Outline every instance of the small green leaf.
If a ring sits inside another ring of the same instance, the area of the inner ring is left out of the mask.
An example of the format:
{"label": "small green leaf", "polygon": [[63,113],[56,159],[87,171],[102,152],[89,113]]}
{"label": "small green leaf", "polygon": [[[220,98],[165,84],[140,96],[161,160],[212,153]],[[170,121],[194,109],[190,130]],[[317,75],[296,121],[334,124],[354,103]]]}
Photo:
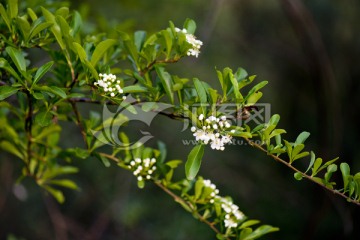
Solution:
{"label": "small green leaf", "polygon": [[108,49],[117,43],[117,41],[113,39],[106,39],[98,44],[95,49],[92,55],[90,63],[91,63],[94,67],[97,63],[105,53]]}
{"label": "small green leaf", "polygon": [[246,237],[241,240],[251,240],[256,239],[264,235],[275,231],[279,231],[279,228],[274,227],[267,225],[262,225],[256,229]]}
{"label": "small green leaf", "polygon": [[184,26],[183,24],[183,29],[184,27],[187,31],[187,33],[192,34],[194,34],[196,29],[196,24],[194,20],[187,18],[185,21]]}
{"label": "small green leaf", "polygon": [[51,194],[59,203],[63,203],[65,200],[65,198],[62,192],[61,191],[45,185],[45,186],[42,187]]}
{"label": "small green leaf", "polygon": [[137,51],[140,52],[142,48],[146,38],[146,32],[144,31],[136,31],[134,34],[134,41]]}
{"label": "small green leaf", "polygon": [[50,22],[44,22],[42,23],[35,24],[31,27],[30,32],[28,38],[28,40],[30,40],[34,37],[39,33],[44,30],[52,26],[54,24]]}
{"label": "small green leaf", "polygon": [[9,10],[9,15],[11,19],[16,18],[18,15],[18,0],[8,0],[9,8],[10,12]]}
{"label": "small green leaf", "polygon": [[87,55],[85,50],[84,49],[79,43],[75,42],[73,44],[75,48],[77,54],[80,59],[80,60],[83,64],[87,59]]}
{"label": "small green leaf", "polygon": [[11,30],[11,22],[10,24],[11,20],[10,22],[9,17],[3,5],[0,2],[0,14],[2,19],[3,19],[9,30]]}
{"label": "small green leaf", "polygon": [[349,183],[350,169],[349,165],[346,163],[341,163],[340,166],[340,168],[342,175],[344,186],[344,187],[345,192],[347,188]]}
{"label": "small green leaf", "polygon": [[206,91],[203,85],[199,79],[195,78],[194,79],[194,85],[200,101],[200,103],[207,103],[207,98]]}
{"label": "small green leaf", "polygon": [[144,87],[137,85],[130,85],[132,86],[127,86],[123,88],[123,93],[139,93],[148,92],[148,89],[145,87]]}
{"label": "small green leaf", "polygon": [[315,157],[316,158],[314,153],[312,150],[310,153],[311,157],[309,165],[306,171],[304,172],[306,173],[310,170],[313,165],[315,161]]}
{"label": "small green leaf", "polygon": [[204,145],[196,145],[191,151],[188,156],[187,161],[185,165],[185,172],[187,179],[191,180],[195,178],[200,168],[203,155],[204,155]]}
{"label": "small green leaf", "polygon": [[18,92],[19,89],[17,88],[5,85],[4,86],[0,86],[0,100],[3,100],[9,97],[17,92]]}
{"label": "small green leaf", "polygon": [[43,65],[37,70],[33,80],[32,85],[36,84],[50,69],[52,66],[54,62],[52,61],[49,62]]}
{"label": "small green leaf", "polygon": [[78,187],[76,183],[68,179],[56,179],[48,181],[49,184],[56,185],[63,187],[69,188],[70,189],[74,189],[74,190],[78,189]]}
{"label": "small green leaf", "polygon": [[261,222],[258,220],[248,220],[246,221],[240,225],[239,229],[241,229],[249,227],[253,225],[255,225]]}
{"label": "small green leaf", "polygon": [[8,152],[16,156],[21,159],[24,159],[25,156],[22,154],[14,144],[8,141],[1,141],[0,144],[0,148],[4,149],[3,150]]}
{"label": "small green leaf", "polygon": [[318,172],[318,170],[320,167],[322,163],[322,158],[317,158],[315,161],[314,165],[312,169],[312,175],[310,176],[315,176]]}
{"label": "small green leaf", "polygon": [[296,146],[298,144],[303,144],[305,141],[310,135],[310,133],[308,132],[304,132],[306,131],[302,132],[301,135],[300,133],[295,142]]}
{"label": "small green leaf", "polygon": [[34,21],[38,19],[37,15],[36,14],[31,8],[27,8],[27,13],[30,17],[32,21]]}
{"label": "small green leaf", "polygon": [[26,62],[24,57],[21,51],[13,47],[9,46],[7,48],[6,46],[6,51],[9,55],[17,68],[20,72],[24,75],[26,71]]}
{"label": "small green leaf", "polygon": [[41,127],[45,127],[49,125],[50,125],[51,121],[52,121],[53,115],[48,111],[40,111],[35,117],[35,122]]}
{"label": "small green leaf", "polygon": [[61,97],[62,98],[66,98],[67,96],[65,92],[60,88],[56,86],[52,86],[48,87],[49,91]]}
{"label": "small green leaf", "polygon": [[166,93],[169,98],[171,103],[174,104],[174,94],[172,90],[173,88],[173,81],[171,76],[168,72],[167,73],[163,67],[155,66],[156,71],[158,75]]}

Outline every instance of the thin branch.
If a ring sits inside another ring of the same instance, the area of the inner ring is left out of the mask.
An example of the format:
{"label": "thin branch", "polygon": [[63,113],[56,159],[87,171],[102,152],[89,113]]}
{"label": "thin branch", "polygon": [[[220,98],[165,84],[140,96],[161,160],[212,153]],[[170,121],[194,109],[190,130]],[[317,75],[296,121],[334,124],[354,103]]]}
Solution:
{"label": "thin branch", "polygon": [[[193,209],[193,206],[170,190],[163,185],[158,181],[154,181],[155,186],[156,185],[166,193],[172,197],[175,201],[183,204],[187,206],[191,209]],[[208,225],[214,232],[218,234],[222,234],[212,223],[208,221],[204,218],[196,211],[192,212],[199,220],[200,221]],[[226,237],[225,239],[229,240],[231,239]]]}
{"label": "thin branch", "polygon": [[170,63],[175,63],[179,61],[181,59],[179,58],[175,58],[177,59],[161,60],[155,60],[152,62],[150,64],[140,71],[140,75],[144,76],[155,64]]}
{"label": "thin branch", "polygon": [[354,200],[342,193],[337,190],[331,189],[327,187],[323,184],[315,180],[314,179],[314,178],[304,173],[298,169],[293,166],[289,163],[281,158],[275,155],[270,153],[260,145],[255,143],[249,139],[245,138],[244,138],[248,143],[251,146],[260,150],[265,153],[269,156],[273,158],[275,160],[281,163],[294,171],[299,173],[305,178],[322,187],[336,195],[338,195],[355,204],[359,206],[360,206],[360,202]]}
{"label": "thin branch", "polygon": [[85,130],[81,122],[81,119],[80,114],[78,110],[75,102],[69,100],[70,104],[71,103],[76,119],[76,123],[80,129],[81,133],[83,137],[83,139],[87,148],[89,148],[87,141],[86,134]]}
{"label": "thin branch", "polygon": [[[28,164],[30,164],[32,153],[31,149],[32,141],[32,120],[33,108],[32,97],[29,91],[26,92],[26,93],[28,100],[28,111],[25,120],[25,128],[27,139],[27,167],[29,167]],[[30,170],[28,169],[29,174],[30,174]]]}

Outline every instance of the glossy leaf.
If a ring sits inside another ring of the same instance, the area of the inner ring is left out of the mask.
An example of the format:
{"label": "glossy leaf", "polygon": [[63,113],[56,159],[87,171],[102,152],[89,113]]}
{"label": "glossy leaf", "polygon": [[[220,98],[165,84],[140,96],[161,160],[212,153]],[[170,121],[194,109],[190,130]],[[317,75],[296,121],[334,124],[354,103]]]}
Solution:
{"label": "glossy leaf", "polygon": [[344,190],[348,189],[347,188],[349,183],[350,169],[349,165],[346,163],[341,163],[340,166],[340,168],[342,175],[344,186]]}
{"label": "glossy leaf", "polygon": [[310,134],[311,133],[307,132],[303,131],[305,132],[300,133],[295,142],[295,144],[303,144],[305,141],[310,135]]}
{"label": "glossy leaf", "polygon": [[202,84],[200,80],[196,78],[194,78],[194,85],[198,96],[200,101],[200,103],[207,103],[207,96],[206,91]]}
{"label": "glossy leaf", "polygon": [[173,88],[173,81],[171,76],[168,72],[167,73],[163,67],[155,66],[156,71],[158,75],[166,93],[169,98],[170,101],[173,105],[174,103],[174,94],[172,90]]}
{"label": "glossy leaf", "polygon": [[18,14],[18,0],[8,0],[9,12],[9,17],[12,19],[16,18]]}
{"label": "glossy leaf", "polygon": [[187,161],[185,165],[185,172],[187,179],[191,180],[195,178],[200,168],[203,155],[204,155],[204,145],[196,145],[191,151],[188,156]]}
{"label": "glossy leaf", "polygon": [[91,58],[90,64],[91,63],[94,67],[98,62],[102,57],[103,57],[107,50],[113,46],[117,43],[117,41],[113,39],[108,39],[99,43],[96,47]]}
{"label": "glossy leaf", "polygon": [[5,85],[4,86],[0,86],[0,100],[3,100],[9,97],[17,92],[18,92],[19,89],[17,88]]}
{"label": "glossy leaf", "polygon": [[9,55],[17,68],[23,75],[26,71],[26,62],[24,57],[21,51],[13,47],[8,46],[7,48],[6,46],[6,51]]}
{"label": "glossy leaf", "polygon": [[52,66],[54,62],[52,61],[49,62],[43,65],[37,70],[33,80],[32,85],[36,84],[50,69]]}

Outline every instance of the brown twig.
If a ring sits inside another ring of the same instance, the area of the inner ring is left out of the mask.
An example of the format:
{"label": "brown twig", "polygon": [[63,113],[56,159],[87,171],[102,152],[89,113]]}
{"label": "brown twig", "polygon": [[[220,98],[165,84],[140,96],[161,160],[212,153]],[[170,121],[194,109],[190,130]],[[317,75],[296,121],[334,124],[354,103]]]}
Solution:
{"label": "brown twig", "polygon": [[286,161],[279,157],[275,155],[270,153],[260,145],[255,143],[249,139],[245,138],[244,138],[248,143],[249,145],[258,149],[265,153],[269,156],[273,158],[275,160],[281,163],[289,168],[295,172],[300,173],[303,177],[320,186],[336,195],[338,195],[359,206],[360,206],[360,202],[354,200],[342,193],[337,190],[331,189],[327,187],[323,184],[315,180],[314,179],[314,178],[299,170]]}
{"label": "brown twig", "polygon": [[89,148],[89,145],[88,144],[85,130],[81,122],[81,119],[80,114],[77,108],[76,103],[76,102],[69,100],[70,104],[71,103],[76,119],[76,123],[80,129],[80,131],[83,137],[83,139],[87,148]]}
{"label": "brown twig", "polygon": [[[186,201],[184,199],[177,195],[169,189],[167,188],[158,181],[154,181],[155,186],[156,185],[166,193],[172,197],[175,201],[183,204],[191,209],[193,209],[193,206]],[[215,233],[220,234],[222,233],[212,224],[212,223],[208,221],[200,215],[197,211],[194,211],[192,212],[196,217],[198,220],[208,225]],[[231,239],[226,237],[225,239],[229,240]]]}

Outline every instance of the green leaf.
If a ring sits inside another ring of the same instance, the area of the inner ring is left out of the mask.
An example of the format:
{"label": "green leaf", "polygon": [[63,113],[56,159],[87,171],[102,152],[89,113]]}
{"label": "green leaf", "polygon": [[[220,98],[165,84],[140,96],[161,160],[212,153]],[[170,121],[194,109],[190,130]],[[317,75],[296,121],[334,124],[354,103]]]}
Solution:
{"label": "green leaf", "polygon": [[51,124],[51,123],[53,116],[49,111],[40,111],[35,117],[35,122],[41,127],[45,127]]}
{"label": "green leaf", "polygon": [[21,32],[26,42],[28,39],[28,38],[30,31],[30,25],[28,21],[25,16],[21,16],[23,17],[17,17],[16,20],[17,25]]}
{"label": "green leaf", "polygon": [[194,20],[187,18],[185,21],[184,26],[183,24],[183,29],[184,27],[187,31],[187,33],[192,34],[194,34],[196,29],[196,24]]}
{"label": "green leaf", "polygon": [[21,51],[13,47],[9,46],[7,48],[6,46],[6,51],[9,55],[17,68],[20,72],[24,75],[26,71],[26,62],[24,57]]}
{"label": "green leaf", "polygon": [[146,32],[144,31],[136,31],[134,34],[134,41],[137,51],[140,52],[142,48],[146,38]]}
{"label": "green leaf", "polygon": [[84,63],[87,59],[87,55],[85,50],[84,49],[79,43],[75,42],[73,44],[76,50],[76,52],[78,56],[80,59],[80,61]]}
{"label": "green leaf", "polygon": [[123,88],[123,93],[139,93],[148,92],[148,89],[145,87],[144,87],[137,85],[133,85],[129,86]]}
{"label": "green leaf", "polygon": [[275,114],[270,118],[269,123],[269,125],[275,125],[276,126],[280,120],[280,115],[279,114]]}
{"label": "green leaf", "polygon": [[243,101],[243,97],[240,92],[239,89],[238,82],[236,78],[234,76],[232,72],[229,72],[229,77],[231,82],[233,86],[233,92],[237,103],[241,103]]}
{"label": "green leaf", "polygon": [[310,170],[313,165],[315,161],[315,157],[316,158],[314,153],[312,150],[310,153],[311,157],[309,165],[306,171],[304,172],[306,173]]}
{"label": "green leaf", "polygon": [[62,192],[61,191],[45,185],[46,186],[42,186],[45,190],[49,192],[59,203],[63,203],[65,200],[65,198]]}
{"label": "green leaf", "polygon": [[50,86],[50,88],[54,94],[55,94],[61,97],[62,98],[66,98],[67,96],[65,92],[60,88],[56,86]]}
{"label": "green leaf", "polygon": [[99,43],[96,47],[92,55],[90,63],[91,63],[94,67],[97,63],[108,49],[117,43],[117,41],[113,39],[108,39]]}
{"label": "green leaf", "polygon": [[247,101],[248,98],[253,94],[257,92],[266,85],[268,84],[268,81],[263,81],[261,82],[256,85],[250,90],[248,94],[245,98],[244,100]]}
{"label": "green leaf", "polygon": [[195,78],[194,79],[194,85],[200,101],[200,103],[207,103],[207,96],[206,91],[203,85],[199,79]]}
{"label": "green leaf", "polygon": [[324,178],[326,182],[329,182],[332,175],[332,173],[333,173],[337,171],[337,166],[336,164],[332,164],[328,166],[327,169],[327,173],[326,171],[325,176]]}
{"label": "green leaf", "polygon": [[322,163],[322,158],[317,158],[315,161],[314,165],[312,169],[312,175],[310,176],[315,176],[318,172],[318,170],[320,167]]}
{"label": "green leaf", "polygon": [[241,229],[249,227],[253,225],[255,225],[261,222],[258,220],[248,220],[244,222],[240,225],[239,229]]}
{"label": "green leaf", "polygon": [[10,21],[11,22],[7,13],[3,5],[0,2],[0,15],[1,17],[4,21],[10,31],[11,31],[11,25]]}
{"label": "green leaf", "polygon": [[6,59],[2,58],[0,58],[0,68],[2,68],[6,70],[8,72],[20,82],[23,83],[23,81],[19,76],[16,71],[12,68]]}
{"label": "green leaf", "polygon": [[40,7],[42,11],[43,15],[47,21],[48,22],[53,24],[50,29],[51,29],[51,31],[54,35],[61,49],[63,50],[66,48],[65,43],[64,43],[62,34],[59,26],[56,22],[55,17],[51,12],[46,9],[42,7]]}
{"label": "green leaf", "polygon": [[303,144],[305,141],[310,135],[310,133],[308,132],[304,132],[306,131],[302,132],[301,135],[300,133],[295,142],[296,146],[298,144]]}
{"label": "green leaf", "polygon": [[74,189],[74,190],[78,189],[78,187],[76,183],[68,179],[56,179],[48,181],[49,184],[56,185],[63,187],[69,188],[70,189]]}
{"label": "green leaf", "polygon": [[165,71],[163,67],[155,66],[156,71],[158,75],[166,93],[169,98],[171,103],[174,104],[174,94],[172,90],[173,88],[173,83],[171,75],[167,72]]}
{"label": "green leaf", "polygon": [[37,20],[38,18],[36,14],[31,8],[27,8],[27,13],[30,17],[33,22]]}
{"label": "green leaf", "polygon": [[52,66],[54,62],[52,61],[49,62],[43,65],[37,70],[33,80],[32,85],[36,84],[50,69]]}
{"label": "green leaf", "polygon": [[246,235],[248,236],[242,239],[244,240],[251,240],[256,239],[264,235],[272,232],[279,231],[279,228],[274,227],[267,225],[263,225],[259,227],[258,228],[248,235]]}
{"label": "green leaf", "polygon": [[28,40],[30,40],[34,37],[39,33],[44,30],[52,26],[54,24],[50,22],[42,22],[44,23],[35,24],[31,27],[30,32],[28,38]]}
{"label": "green leaf", "polygon": [[5,99],[9,97],[17,92],[18,92],[19,89],[17,88],[5,85],[4,86],[0,86],[0,101]]}
{"label": "green leaf", "polygon": [[344,190],[345,192],[347,188],[349,183],[350,169],[349,165],[346,163],[341,163],[340,166],[340,168],[342,175],[344,186]]}
{"label": "green leaf", "polygon": [[200,168],[203,155],[204,155],[204,145],[196,145],[191,151],[188,156],[187,161],[185,165],[185,172],[187,179],[191,180],[195,178]]}
{"label": "green leaf", "polygon": [[3,150],[8,152],[16,156],[21,159],[24,159],[25,156],[20,152],[14,144],[8,141],[1,141],[0,144],[0,148],[4,149]]}
{"label": "green leaf", "polygon": [[11,19],[16,18],[18,15],[18,0],[8,0],[9,8],[10,12],[9,10],[9,15]]}

